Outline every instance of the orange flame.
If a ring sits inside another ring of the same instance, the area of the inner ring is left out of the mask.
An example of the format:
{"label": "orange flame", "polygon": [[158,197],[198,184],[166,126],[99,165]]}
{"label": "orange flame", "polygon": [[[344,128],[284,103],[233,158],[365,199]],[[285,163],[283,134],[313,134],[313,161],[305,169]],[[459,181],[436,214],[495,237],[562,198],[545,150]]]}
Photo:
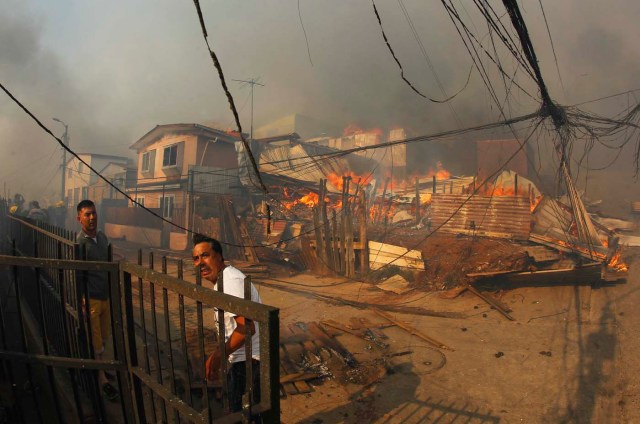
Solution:
{"label": "orange flame", "polygon": [[430,169],[426,176],[431,177],[436,176],[436,178],[440,180],[443,179],[448,179],[451,177],[451,173],[445,169],[440,161],[439,160],[436,164],[436,170]]}
{"label": "orange flame", "polygon": [[343,136],[345,137],[360,134],[374,134],[382,137],[383,132],[380,128],[376,128],[365,130],[358,126],[357,124],[351,123],[344,128],[343,132]]}
{"label": "orange flame", "polygon": [[[368,185],[372,178],[371,174],[367,176],[360,176],[350,171],[344,174],[345,177],[351,177],[350,189],[351,188],[355,189],[355,184]],[[333,173],[327,175],[327,179],[335,188],[339,190],[343,190],[343,176]]]}
{"label": "orange flame", "polygon": [[616,271],[621,272],[627,272],[629,268],[628,269],[628,265],[623,262],[621,256],[621,251],[617,251],[613,257],[611,259],[607,265],[607,267]]}

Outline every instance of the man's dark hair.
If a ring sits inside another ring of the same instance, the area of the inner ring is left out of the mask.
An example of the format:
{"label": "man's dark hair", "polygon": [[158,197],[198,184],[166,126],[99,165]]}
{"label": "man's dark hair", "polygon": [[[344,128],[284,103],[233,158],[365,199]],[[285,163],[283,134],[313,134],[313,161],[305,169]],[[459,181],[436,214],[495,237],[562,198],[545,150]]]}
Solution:
{"label": "man's dark hair", "polygon": [[80,201],[77,206],[77,213],[81,213],[79,212],[84,208],[95,207],[95,205],[93,201],[86,199],[81,201]]}
{"label": "man's dark hair", "polygon": [[39,202],[34,200],[34,201],[31,202],[30,205],[32,208],[36,208],[39,209],[40,207]]}
{"label": "man's dark hair", "polygon": [[194,234],[193,239],[193,244],[194,246],[201,243],[209,243],[213,251],[216,252],[223,258],[223,255],[221,243],[216,239],[200,234]]}

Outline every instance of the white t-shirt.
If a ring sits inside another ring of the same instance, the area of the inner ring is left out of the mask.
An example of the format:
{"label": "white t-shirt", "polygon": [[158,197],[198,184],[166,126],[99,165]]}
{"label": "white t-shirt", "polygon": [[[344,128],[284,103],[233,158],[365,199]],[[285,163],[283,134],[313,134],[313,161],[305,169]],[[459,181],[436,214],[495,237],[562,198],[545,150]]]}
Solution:
{"label": "white t-shirt", "polygon": [[[244,298],[244,283],[245,275],[240,271],[232,266],[226,266],[222,273],[224,293],[240,298]],[[224,314],[225,328],[225,340],[226,342],[237,327],[236,322],[234,318],[237,314],[226,310]],[[259,324],[254,321],[255,329],[255,333],[252,337],[252,357],[258,361],[260,357]],[[244,344],[229,356],[229,362],[233,363],[246,361],[245,347]],[[261,304],[261,299],[254,285],[251,283],[251,300]],[[216,325],[218,318],[217,309],[215,315]],[[214,286],[214,290],[217,290],[217,282]]]}

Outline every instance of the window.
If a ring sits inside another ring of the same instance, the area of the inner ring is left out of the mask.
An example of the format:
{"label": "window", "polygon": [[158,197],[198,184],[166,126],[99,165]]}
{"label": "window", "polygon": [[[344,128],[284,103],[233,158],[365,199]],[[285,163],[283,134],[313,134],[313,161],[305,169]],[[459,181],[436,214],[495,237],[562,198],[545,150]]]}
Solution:
{"label": "window", "polygon": [[139,207],[144,206],[144,197],[136,197],[136,199],[135,199],[138,204],[133,205],[136,207]]}
{"label": "window", "polygon": [[178,145],[176,144],[177,145],[172,145],[164,148],[163,155],[163,167],[169,167],[176,166],[177,164],[177,155]]}
{"label": "window", "polygon": [[88,191],[88,187],[82,187],[82,199],[88,199],[89,197]]}
{"label": "window", "polygon": [[72,170],[69,166],[67,174],[68,179],[69,178],[73,177],[72,176]]}
{"label": "window", "polygon": [[83,169],[83,164],[84,163],[80,162],[78,164],[78,173],[82,173]]}
{"label": "window", "polygon": [[168,195],[160,198],[160,207],[162,211],[162,216],[165,218],[171,218],[173,217],[173,213],[175,200],[175,195]]}
{"label": "window", "polygon": [[141,168],[142,172],[148,172],[150,169],[150,152],[147,151],[142,154],[142,159]]}

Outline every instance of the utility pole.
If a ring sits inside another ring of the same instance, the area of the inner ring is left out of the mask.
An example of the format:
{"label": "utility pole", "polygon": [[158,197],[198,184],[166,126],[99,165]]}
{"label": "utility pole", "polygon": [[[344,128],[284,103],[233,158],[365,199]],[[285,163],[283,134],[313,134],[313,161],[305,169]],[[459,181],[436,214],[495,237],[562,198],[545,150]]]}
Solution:
{"label": "utility pole", "polygon": [[250,139],[253,139],[253,121],[254,99],[254,86],[257,85],[262,86],[266,86],[263,84],[258,82],[259,78],[260,77],[256,78],[252,78],[249,80],[241,80],[233,79],[233,81],[243,83],[246,85],[251,85],[251,114],[250,135]]}
{"label": "utility pole", "polygon": [[[61,192],[60,196],[62,201],[65,202],[66,207],[65,196],[65,188],[66,166],[66,151],[63,147],[63,152],[61,168]],[[69,147],[68,125],[59,119],[54,117],[53,120],[60,123],[64,126],[64,133],[62,137],[62,140],[65,146]]]}

